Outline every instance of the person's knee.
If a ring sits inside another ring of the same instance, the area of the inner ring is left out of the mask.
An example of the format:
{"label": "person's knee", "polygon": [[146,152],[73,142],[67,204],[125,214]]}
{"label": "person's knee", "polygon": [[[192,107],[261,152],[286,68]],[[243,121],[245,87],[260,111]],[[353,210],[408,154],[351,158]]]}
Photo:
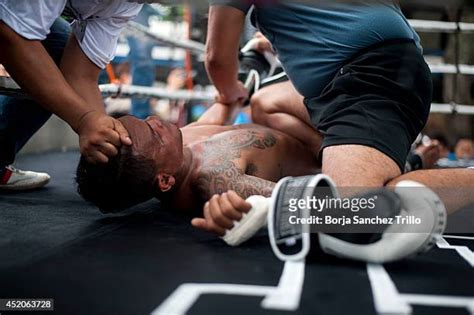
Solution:
{"label": "person's knee", "polygon": [[251,105],[252,113],[252,119],[254,123],[265,125],[268,121],[268,116],[272,114],[275,110],[275,99],[270,96],[266,91],[262,90],[256,93],[252,96],[250,101]]}
{"label": "person's knee", "polygon": [[402,174],[400,169],[395,161],[385,154],[378,150],[371,147],[360,145],[338,145],[325,148],[323,152],[323,173],[332,177],[338,186],[353,187],[381,187],[394,178]]}

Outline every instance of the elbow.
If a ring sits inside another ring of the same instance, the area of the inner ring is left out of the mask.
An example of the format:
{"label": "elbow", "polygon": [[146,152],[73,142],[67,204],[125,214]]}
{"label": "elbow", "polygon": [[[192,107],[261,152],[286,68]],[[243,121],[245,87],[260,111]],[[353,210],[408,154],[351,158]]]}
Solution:
{"label": "elbow", "polygon": [[209,52],[206,56],[206,60],[205,61],[206,67],[210,72],[214,71],[225,70],[223,69],[228,69],[229,65],[229,60],[228,56],[224,56],[223,54]]}

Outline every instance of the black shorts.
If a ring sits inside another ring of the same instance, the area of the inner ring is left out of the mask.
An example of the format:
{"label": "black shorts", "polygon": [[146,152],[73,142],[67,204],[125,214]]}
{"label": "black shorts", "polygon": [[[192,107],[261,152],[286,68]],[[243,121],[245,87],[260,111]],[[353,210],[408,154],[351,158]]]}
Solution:
{"label": "black shorts", "polygon": [[328,84],[319,97],[304,100],[310,114],[312,122],[324,137],[321,152],[328,146],[354,144],[372,147],[382,152],[394,160],[403,172],[407,156],[411,146],[417,136],[425,126],[430,112],[432,93],[432,83],[431,74],[422,54],[412,41],[398,40],[379,44],[360,52],[341,68],[330,84]]}

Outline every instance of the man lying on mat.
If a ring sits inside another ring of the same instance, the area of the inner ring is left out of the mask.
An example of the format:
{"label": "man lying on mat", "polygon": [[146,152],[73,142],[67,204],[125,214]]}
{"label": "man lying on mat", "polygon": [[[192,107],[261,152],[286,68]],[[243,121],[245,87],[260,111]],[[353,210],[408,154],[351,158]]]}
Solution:
{"label": "man lying on mat", "polygon": [[[217,103],[196,123],[180,129],[155,117],[143,121],[130,116],[119,118],[134,142],[133,147],[123,147],[119,154],[104,166],[91,164],[81,157],[77,172],[78,191],[87,200],[95,204],[104,212],[116,212],[156,197],[168,208],[187,211],[188,214],[200,216],[191,222],[196,227],[223,236],[239,221],[251,210],[251,205],[244,200],[253,195],[270,196],[277,181],[283,177],[316,174],[318,166],[315,150],[307,149],[312,147],[300,139],[293,138],[284,133],[259,125],[224,126],[215,124],[214,118],[229,108]],[[474,188],[474,170],[435,170],[411,172],[389,182],[387,186],[394,186],[401,181],[410,180],[429,186],[437,193],[450,213],[474,202],[474,195],[468,192]],[[348,258],[376,262],[393,261],[429,249],[431,242],[421,244],[411,241],[412,247],[393,245],[393,238],[378,238],[375,244],[367,244],[383,250],[361,250],[359,243],[353,242],[346,237],[346,247],[321,244],[321,248],[329,248],[329,252]],[[236,244],[253,235],[253,228],[248,231],[239,231],[237,239],[226,236],[226,242],[233,238]],[[431,211],[429,202],[426,209],[417,206],[415,210]],[[452,194],[446,187],[456,187],[456,194]],[[429,233],[425,233],[427,240],[434,239]],[[444,215],[438,223],[445,222]],[[358,256],[352,253],[365,253]],[[395,249],[388,252],[387,248]]]}
{"label": "man lying on mat", "polygon": [[[204,218],[192,220],[195,226],[220,235],[233,226],[233,221],[238,219],[251,207],[243,200],[253,195],[270,196],[276,182],[283,177],[315,174],[320,166],[316,156],[318,150],[310,149],[318,139],[295,138],[284,133],[267,127],[252,124],[236,126],[222,126],[216,117],[220,117],[228,108],[220,104],[216,104],[197,122],[180,129],[174,125],[154,117],[142,120],[129,116],[120,118],[134,143],[132,147],[124,147],[118,156],[104,166],[87,163],[82,157],[77,170],[78,191],[85,199],[93,203],[104,212],[117,212],[156,197],[166,206],[178,210],[184,210],[194,214],[204,206]],[[468,191],[474,189],[474,170],[461,169],[459,170],[430,170],[407,173],[387,183],[387,186],[393,186],[400,181],[409,180],[417,181],[431,188],[440,195],[450,213],[474,202],[474,194],[465,194],[453,196],[447,195],[447,187],[458,187],[461,193],[463,187]],[[312,141],[312,146],[304,142]],[[240,207],[231,207],[234,203]]]}
{"label": "man lying on mat", "polygon": [[275,182],[283,177],[313,174],[318,170],[317,161],[309,146],[297,139],[281,132],[262,126],[252,124],[236,126],[221,126],[214,119],[228,109],[224,105],[216,104],[197,122],[180,129],[174,125],[154,117],[142,121],[129,115],[119,119],[130,134],[133,143],[132,147],[124,147],[106,166],[89,164],[83,156],[77,170],[78,192],[87,200],[95,204],[104,212],[117,212],[123,209],[156,197],[167,207],[182,210],[191,210],[202,209],[203,205],[214,195],[233,190],[243,199],[253,195],[270,196]]}

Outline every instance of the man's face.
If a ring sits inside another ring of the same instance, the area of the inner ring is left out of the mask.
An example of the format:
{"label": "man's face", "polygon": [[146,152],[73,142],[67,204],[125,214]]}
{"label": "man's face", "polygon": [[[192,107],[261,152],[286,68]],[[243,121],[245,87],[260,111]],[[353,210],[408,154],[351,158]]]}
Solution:
{"label": "man's face", "polygon": [[474,156],[474,152],[473,141],[470,139],[460,139],[456,145],[455,150],[456,157],[459,159],[472,159]]}
{"label": "man's face", "polygon": [[140,155],[147,159],[153,160],[158,169],[163,172],[167,172],[173,175],[181,165],[183,160],[183,148],[181,131],[174,124],[161,120],[155,116],[150,116],[145,120],[141,120],[131,116],[125,116],[119,119],[127,130],[133,143],[132,148],[133,155]]}

